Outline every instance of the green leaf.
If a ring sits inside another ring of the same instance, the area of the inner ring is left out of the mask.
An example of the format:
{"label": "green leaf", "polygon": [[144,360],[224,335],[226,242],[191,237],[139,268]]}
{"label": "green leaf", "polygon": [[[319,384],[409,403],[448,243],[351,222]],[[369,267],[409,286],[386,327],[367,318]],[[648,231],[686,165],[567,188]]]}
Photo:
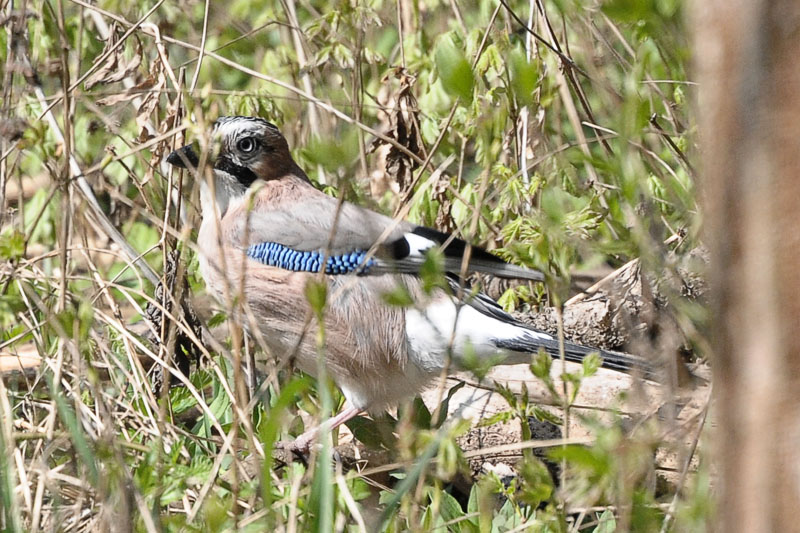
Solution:
{"label": "green leaf", "polygon": [[450,95],[461,99],[464,104],[472,103],[473,94],[474,78],[471,67],[461,49],[456,46],[451,37],[447,36],[441,39],[435,53],[435,59],[438,72],[444,88]]}
{"label": "green leaf", "polygon": [[23,210],[23,216],[25,223],[24,231],[30,235],[30,242],[50,242],[54,239],[55,227],[54,219],[56,211],[57,202],[49,198],[49,196],[47,188],[40,188],[25,204]]}
{"label": "green leaf", "polygon": [[487,417],[483,417],[478,424],[478,427],[487,427],[499,423],[504,422],[508,422],[514,418],[514,413],[509,410],[504,410]]}
{"label": "green leaf", "polygon": [[436,140],[440,134],[440,130],[437,121],[429,117],[425,117],[422,121],[421,130],[422,136],[424,141],[429,144],[433,144]]}
{"label": "green leaf", "polygon": [[519,497],[521,501],[533,507],[537,507],[543,502],[549,500],[553,493],[554,489],[554,485],[548,469],[542,461],[533,456],[530,456],[520,463],[520,476],[522,480]]}
{"label": "green leaf", "polygon": [[533,102],[533,94],[536,88],[538,75],[538,70],[535,64],[529,63],[523,52],[518,49],[513,52],[511,59],[511,86],[515,96],[520,105],[527,105]]}
{"label": "green leaf", "polygon": [[0,259],[13,260],[17,260],[23,256],[25,248],[25,235],[21,232],[17,230],[12,230],[1,235],[0,236]]}
{"label": "green leaf", "polygon": [[479,531],[491,531],[491,523],[495,502],[495,498],[491,486],[496,478],[495,476],[482,476],[477,483],[473,484],[468,501],[467,510],[468,514],[478,513],[478,516],[470,519],[471,523],[478,528]]}
{"label": "green leaf", "polygon": [[391,422],[383,419],[375,420],[360,416],[358,416],[345,423],[358,441],[371,448],[378,449],[384,448],[389,449],[393,449],[397,440],[392,432]]}
{"label": "green leaf", "polygon": [[538,406],[534,406],[531,413],[537,420],[542,421],[546,421],[551,423],[555,425],[563,425],[563,422],[557,415]]}
{"label": "green leaf", "polygon": [[88,299],[80,302],[78,308],[77,317],[79,321],[79,338],[82,342],[88,339],[90,330],[93,323],[94,313],[94,308]]}
{"label": "green leaf", "polygon": [[653,0],[608,0],[602,4],[602,11],[612,18],[620,22],[636,22],[654,15]]}
{"label": "green leaf", "polygon": [[153,225],[146,223],[137,221],[130,225],[127,231],[128,239],[134,248],[141,253],[147,252],[152,253],[153,248],[158,242],[160,238],[159,232]]}
{"label": "green leaf", "polygon": [[380,519],[381,528],[385,524],[395,511],[403,497],[414,487],[427,468],[437,452],[442,439],[438,437],[431,441],[419,457],[417,461],[410,470],[405,478],[395,486],[395,492],[387,502]]}
{"label": "green leaf", "polygon": [[431,248],[425,252],[425,258],[423,263],[420,268],[419,276],[422,281],[423,290],[429,295],[435,288],[446,287],[447,285],[444,274],[444,255],[439,248]]}
{"label": "green leaf", "polygon": [[223,312],[218,312],[211,316],[208,320],[207,327],[210,329],[214,328],[224,323],[227,318],[227,314]]}
{"label": "green leaf", "polygon": [[481,380],[486,376],[491,368],[504,360],[505,356],[501,354],[491,355],[478,355],[472,343],[467,339],[462,348],[458,363],[464,370],[472,373],[477,378]]}
{"label": "green leaf", "polygon": [[507,531],[515,529],[520,525],[522,519],[520,515],[517,514],[512,502],[509,498],[501,508],[492,521],[492,531]]}
{"label": "green leaf", "polygon": [[94,450],[77,417],[72,407],[67,401],[59,389],[54,386],[52,375],[48,372],[46,375],[50,391],[55,391],[53,397],[55,401],[58,414],[67,429],[74,447],[82,461],[87,468],[90,482],[94,484],[98,482],[99,471],[97,460]]}
{"label": "green leaf", "polygon": [[352,496],[355,501],[359,501],[369,497],[372,495],[372,491],[369,485],[363,479],[354,477],[347,480],[347,484]]}
{"label": "green leaf", "polygon": [[439,502],[439,513],[442,519],[446,522],[448,522],[464,516],[464,512],[456,499],[452,495],[442,490],[438,492]]}
{"label": "green leaf", "polygon": [[683,87],[678,84],[673,91],[673,97],[675,101],[676,105],[681,106],[685,105],[686,101],[686,96]]}
{"label": "green leaf", "polygon": [[216,494],[211,494],[202,505],[201,510],[201,514],[203,518],[203,526],[209,531],[223,531],[228,521],[227,511],[228,512],[229,505]]}
{"label": "green leaf", "polygon": [[410,307],[414,305],[414,300],[408,290],[403,286],[397,286],[396,288],[388,292],[384,292],[381,296],[385,303],[391,306],[400,307]]}
{"label": "green leaf", "polygon": [[266,508],[270,508],[272,497],[271,485],[272,481],[272,455],[271,451],[277,438],[280,427],[280,421],[287,412],[289,407],[296,397],[310,388],[310,381],[306,376],[294,378],[284,386],[274,406],[268,411],[266,420],[259,429],[259,438],[265,450],[265,459],[262,466],[262,477],[263,481],[262,496]]}
{"label": "green leaf", "polygon": [[421,429],[430,429],[431,425],[431,414],[427,407],[419,396],[416,396],[412,403],[412,409],[416,426]]}
{"label": "green leaf", "polygon": [[230,397],[221,386],[216,388],[214,397],[209,405],[209,410],[220,423],[226,423],[229,419],[231,404]]}
{"label": "green leaf", "polygon": [[583,468],[593,472],[603,472],[609,469],[608,464],[593,449],[580,445],[566,445],[568,446],[550,448],[547,452],[548,457],[554,460],[565,460],[572,465]]}
{"label": "green leaf", "polygon": [[538,378],[543,380],[550,379],[550,373],[552,365],[552,357],[541,349],[537,354],[534,355],[533,361],[530,366],[531,372]]}
{"label": "green leaf", "polygon": [[503,60],[496,44],[492,44],[487,46],[476,64],[476,71],[480,76],[484,76],[490,68],[494,68],[498,72],[502,70]]}
{"label": "green leaf", "polygon": [[595,375],[598,370],[601,366],[602,362],[601,358],[597,352],[593,352],[584,357],[582,363],[583,377],[589,377]]}
{"label": "green leaf", "polygon": [[593,531],[593,533],[614,533],[616,530],[616,522],[614,514],[610,510],[606,509],[600,516],[598,520],[598,524]]}
{"label": "green leaf", "polygon": [[457,392],[466,385],[466,382],[462,381],[450,388],[446,397],[440,406],[436,421],[433,422],[431,427],[436,429],[440,428],[447,418],[449,407],[449,403],[455,394]]}
{"label": "green leaf", "polygon": [[436,463],[436,469],[437,477],[447,480],[452,478],[456,473],[461,462],[462,457],[460,448],[452,438],[446,438],[441,440],[438,452],[438,459]]}
{"label": "green leaf", "polygon": [[305,294],[312,310],[318,318],[322,317],[326,303],[328,286],[326,282],[314,279],[308,281],[305,288]]}
{"label": "green leaf", "polygon": [[497,301],[500,306],[507,312],[512,313],[515,311],[518,304],[516,293],[513,286],[505,291]]}

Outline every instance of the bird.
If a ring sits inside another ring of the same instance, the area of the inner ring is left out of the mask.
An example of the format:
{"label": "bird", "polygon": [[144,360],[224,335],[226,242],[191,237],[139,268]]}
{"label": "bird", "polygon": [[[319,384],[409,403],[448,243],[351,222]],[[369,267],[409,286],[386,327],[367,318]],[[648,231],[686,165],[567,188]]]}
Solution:
{"label": "bird", "polygon": [[[326,371],[350,404],[325,423],[330,430],[365,411],[377,414],[428,388],[447,369],[459,370],[467,357],[488,358],[503,356],[502,364],[531,363],[531,355],[543,350],[557,359],[560,353],[557,338],[531,328],[504,311],[498,303],[478,291],[467,289],[459,277],[465,254],[469,251],[467,270],[501,277],[543,281],[543,273],[509,263],[489,252],[446,233],[390,217],[346,201],[342,201],[317,189],[292,157],[287,140],[275,125],[260,117],[226,116],[216,119],[208,137],[213,148],[202,153],[192,143],[170,153],[165,161],[176,167],[190,169],[199,181],[202,220],[198,230],[199,270],[210,293],[221,302],[243,302],[251,318],[240,316],[245,329],[256,329],[273,355],[292,358],[295,367],[315,377],[319,373],[317,335],[304,333],[305,327],[316,329],[305,287],[314,279],[326,282],[328,298],[322,319],[325,333],[324,362]],[[564,342],[565,359],[580,363],[589,353],[599,353],[604,367],[627,372],[645,365],[639,357]],[[419,273],[432,249],[439,249],[447,282],[431,288],[424,285]],[[295,451],[307,451],[320,429],[312,428],[284,446]],[[402,306],[387,304],[386,294],[399,290],[410,296],[414,304]]]}

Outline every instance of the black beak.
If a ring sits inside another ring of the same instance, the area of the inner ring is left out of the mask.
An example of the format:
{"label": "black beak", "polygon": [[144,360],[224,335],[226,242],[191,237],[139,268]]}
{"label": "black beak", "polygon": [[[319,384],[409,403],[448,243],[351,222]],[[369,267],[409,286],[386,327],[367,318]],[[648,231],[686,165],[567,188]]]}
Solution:
{"label": "black beak", "polygon": [[166,161],[170,164],[180,168],[188,168],[197,169],[199,162],[199,158],[195,151],[193,150],[192,145],[188,145],[174,151],[167,156]]}

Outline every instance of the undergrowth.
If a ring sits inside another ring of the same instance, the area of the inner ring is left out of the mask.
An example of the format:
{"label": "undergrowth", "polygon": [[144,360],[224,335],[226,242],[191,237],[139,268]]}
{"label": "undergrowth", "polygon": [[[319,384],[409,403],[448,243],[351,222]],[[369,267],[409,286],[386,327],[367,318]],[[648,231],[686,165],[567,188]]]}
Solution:
{"label": "undergrowth", "polygon": [[[350,429],[362,443],[384,454],[381,463],[331,461],[336,434],[305,463],[284,464],[270,457],[275,440],[290,437],[344,403],[335,387],[266,363],[251,364],[260,350],[205,294],[193,242],[198,222],[196,186],[162,162],[168,153],[220,115],[260,115],[281,127],[301,168],[327,193],[457,234],[509,260],[547,273],[547,284],[508,286],[499,301],[509,310],[531,312],[566,302],[574,273],[616,268],[638,257],[645,271],[660,277],[697,246],[698,222],[694,176],[695,126],[688,105],[693,88],[687,72],[689,53],[681,0],[519,1],[360,0],[172,2],[1,1],[3,74],[0,140],[0,352],[5,362],[0,401],[1,524],[6,531],[343,531],[700,531],[710,513],[708,479],[699,423],[682,425],[663,413],[641,408],[640,386],[601,409],[577,409],[578,390],[598,371],[594,358],[562,375],[560,363],[535,355],[530,368],[546,394],[535,398],[486,379],[480,382],[505,397],[509,406],[480,425],[520,423],[523,440],[509,447],[513,475],[479,467],[486,447],[462,448],[471,424],[444,415],[456,388],[446,385],[436,406],[418,399],[383,417],[356,419]],[[174,342],[152,343],[144,311],[163,304],[153,293],[173,249],[179,249],[188,291],[204,325],[201,362],[185,377],[175,369]],[[531,419],[562,428],[557,442],[532,442]],[[698,310],[670,294],[690,342]],[[151,384],[163,362],[174,370],[162,391]],[[589,437],[569,437],[569,418],[579,420]],[[658,461],[665,449],[679,458],[670,468]]]}

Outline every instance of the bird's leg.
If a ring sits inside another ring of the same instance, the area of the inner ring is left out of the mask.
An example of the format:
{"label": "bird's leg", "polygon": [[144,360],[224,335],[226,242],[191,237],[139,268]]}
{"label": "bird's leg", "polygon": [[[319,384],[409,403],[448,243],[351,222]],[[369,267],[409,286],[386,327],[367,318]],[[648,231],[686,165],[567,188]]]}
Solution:
{"label": "bird's leg", "polygon": [[347,422],[362,412],[360,408],[348,407],[337,415],[328,419],[318,426],[310,429],[299,436],[293,441],[280,441],[275,444],[275,449],[281,449],[303,455],[309,454],[311,444],[319,435],[323,427],[330,431]]}

